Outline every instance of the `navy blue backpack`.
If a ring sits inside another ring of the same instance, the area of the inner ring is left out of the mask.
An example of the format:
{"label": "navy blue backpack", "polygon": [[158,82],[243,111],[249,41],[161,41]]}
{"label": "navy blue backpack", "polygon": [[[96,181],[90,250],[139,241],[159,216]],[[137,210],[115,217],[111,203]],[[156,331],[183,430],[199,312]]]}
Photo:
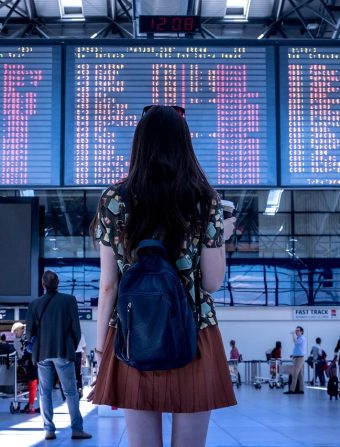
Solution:
{"label": "navy blue backpack", "polygon": [[185,290],[176,271],[167,258],[167,253],[164,245],[160,240],[147,239],[140,242],[136,250],[137,261],[122,275],[119,286],[117,304],[117,327],[115,335],[114,348],[116,357],[130,366],[144,371],[157,370],[166,370],[181,367],[191,362],[197,354],[197,338],[199,326],[199,317],[197,318],[189,304]]}

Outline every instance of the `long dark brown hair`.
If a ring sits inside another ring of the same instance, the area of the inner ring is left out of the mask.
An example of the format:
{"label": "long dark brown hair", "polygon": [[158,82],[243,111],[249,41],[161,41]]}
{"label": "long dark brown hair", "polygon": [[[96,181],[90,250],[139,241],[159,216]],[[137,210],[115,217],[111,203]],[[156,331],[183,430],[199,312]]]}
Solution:
{"label": "long dark brown hair", "polygon": [[193,150],[189,128],[184,118],[179,115],[172,107],[156,105],[152,107],[142,118],[137,125],[134,136],[128,176],[122,185],[126,192],[128,200],[129,214],[122,236],[126,257],[131,260],[131,253],[142,239],[156,237],[162,239],[172,260],[177,258],[186,235],[193,237],[200,233],[200,227],[204,228],[207,224],[211,201],[215,196],[215,192],[209,184],[200,166]]}

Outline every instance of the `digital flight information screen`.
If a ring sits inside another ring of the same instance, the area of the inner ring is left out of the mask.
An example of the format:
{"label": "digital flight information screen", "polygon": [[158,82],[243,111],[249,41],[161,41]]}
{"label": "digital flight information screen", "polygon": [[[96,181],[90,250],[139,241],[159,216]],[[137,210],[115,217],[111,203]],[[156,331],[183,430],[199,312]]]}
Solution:
{"label": "digital flight information screen", "polygon": [[283,186],[309,186],[311,187],[340,186],[340,47],[304,47],[280,47],[280,77],[281,133],[281,182]]}
{"label": "digital flight information screen", "polygon": [[43,186],[60,185],[60,80],[61,52],[59,46],[8,46],[0,45],[0,52],[0,187]]}
{"label": "digital flight information screen", "polygon": [[244,46],[174,45],[128,44],[123,47],[121,43],[117,46],[67,46],[66,61],[66,79],[65,175],[64,186],[103,186],[117,181],[127,174],[133,134],[144,106],[154,104],[184,106],[196,154],[210,182],[216,187],[245,186],[270,186],[276,184],[276,140],[274,48],[267,46]]}

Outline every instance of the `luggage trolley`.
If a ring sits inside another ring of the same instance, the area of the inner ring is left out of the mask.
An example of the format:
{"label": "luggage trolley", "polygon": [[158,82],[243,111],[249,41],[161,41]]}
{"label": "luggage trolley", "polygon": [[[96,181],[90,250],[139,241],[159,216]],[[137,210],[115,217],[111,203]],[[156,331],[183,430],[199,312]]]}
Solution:
{"label": "luggage trolley", "polygon": [[263,384],[268,384],[270,389],[278,388],[283,388],[285,384],[284,376],[282,374],[282,363],[281,359],[278,359],[267,357],[267,363],[269,368],[269,372],[268,376],[263,376],[259,375],[255,377],[254,382],[254,387],[260,390]]}
{"label": "luggage trolley", "polygon": [[18,364],[18,360],[17,355],[14,355],[14,398],[10,405],[10,410],[11,414],[14,414],[20,412],[21,404],[23,403],[28,404],[28,394],[29,394],[27,382],[27,373],[25,367]]}
{"label": "luggage trolley", "polygon": [[0,395],[4,397],[9,397],[13,395],[14,389],[14,368],[15,358],[16,354],[15,353],[1,354],[0,357]]}
{"label": "luggage trolley", "polygon": [[281,360],[281,363],[279,367],[279,374],[280,380],[282,384],[282,388],[289,384],[289,381],[291,377],[293,365],[291,360]]}
{"label": "luggage trolley", "polygon": [[0,355],[0,383],[1,395],[4,397],[10,397],[14,398],[10,404],[10,411],[12,414],[20,412],[21,403],[28,403],[28,390],[26,376],[26,371],[24,367],[18,365],[18,360],[16,352],[8,354]]}
{"label": "luggage trolley", "polygon": [[239,388],[241,384],[239,371],[238,370],[238,360],[228,360],[229,368],[230,375],[232,383],[236,385],[237,388]]}
{"label": "luggage trolley", "polygon": [[283,376],[281,373],[281,369],[282,363],[281,359],[277,359],[271,358],[269,361],[269,367],[270,377],[268,381],[268,384],[270,389],[277,388],[283,388],[285,383],[284,382]]}
{"label": "luggage trolley", "polygon": [[270,358],[270,354],[267,352],[265,353],[267,361],[259,361],[259,367],[257,373],[258,374],[254,377],[254,381],[253,384],[256,390],[257,389],[261,389],[262,385],[265,384],[269,383],[270,379],[271,381],[271,377],[270,375],[266,376],[262,376],[261,371],[261,364],[264,363],[269,363]]}

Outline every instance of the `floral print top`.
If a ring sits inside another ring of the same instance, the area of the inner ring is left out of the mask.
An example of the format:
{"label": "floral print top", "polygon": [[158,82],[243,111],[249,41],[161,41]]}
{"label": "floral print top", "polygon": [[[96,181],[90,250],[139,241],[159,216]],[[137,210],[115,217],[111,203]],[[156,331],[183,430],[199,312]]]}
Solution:
{"label": "floral print top", "polygon": [[[117,262],[118,269],[121,274],[129,268],[129,264],[127,260],[124,256],[123,248],[120,239],[126,221],[128,216],[125,205],[119,191],[122,185],[113,185],[106,189],[101,197],[99,206],[98,223],[96,230],[96,240],[107,246],[111,246],[114,252]],[[191,299],[191,307],[195,309],[195,292],[194,279],[195,269],[199,262],[198,251],[199,237],[186,240],[183,244],[180,255],[176,262],[176,267],[188,295]],[[224,244],[223,223],[223,214],[219,196],[211,202],[209,221],[202,241],[202,245],[208,248],[220,247]],[[201,319],[201,329],[217,324],[216,314],[213,300],[209,293],[204,290],[200,287]],[[113,313],[110,325],[115,325],[115,311],[113,308]]]}

